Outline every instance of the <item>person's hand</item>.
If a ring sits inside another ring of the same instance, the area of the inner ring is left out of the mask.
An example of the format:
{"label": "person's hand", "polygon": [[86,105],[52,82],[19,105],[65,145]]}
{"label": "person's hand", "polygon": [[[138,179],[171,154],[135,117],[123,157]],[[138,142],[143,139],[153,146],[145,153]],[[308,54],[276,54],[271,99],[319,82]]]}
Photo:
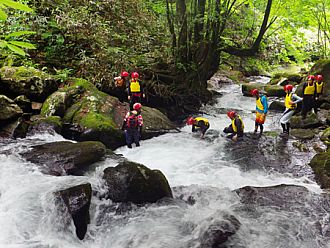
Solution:
{"label": "person's hand", "polygon": [[235,143],[237,140],[237,135],[236,135],[232,137],[232,139]]}
{"label": "person's hand", "polygon": [[132,97],[128,96],[128,100],[132,99],[130,98]]}
{"label": "person's hand", "polygon": [[142,97],[145,98],[145,94],[142,94]]}
{"label": "person's hand", "polygon": [[318,97],[315,97],[315,100],[318,100]]}

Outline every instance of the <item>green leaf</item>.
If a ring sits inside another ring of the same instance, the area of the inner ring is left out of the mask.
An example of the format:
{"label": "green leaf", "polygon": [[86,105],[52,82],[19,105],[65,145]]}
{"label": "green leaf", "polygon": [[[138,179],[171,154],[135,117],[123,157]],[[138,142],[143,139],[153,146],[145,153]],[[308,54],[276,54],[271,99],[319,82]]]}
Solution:
{"label": "green leaf", "polygon": [[7,42],[3,40],[0,40],[0,48],[5,48],[7,46]]}
{"label": "green leaf", "polygon": [[8,43],[12,44],[19,47],[24,48],[32,49],[36,49],[36,47],[32,44],[27,42],[17,41],[8,41]]}
{"label": "green leaf", "polygon": [[13,32],[9,34],[4,38],[7,39],[11,37],[19,37],[25,35],[29,35],[36,34],[36,32],[32,31],[16,31],[18,32]]}
{"label": "green leaf", "polygon": [[11,44],[7,44],[7,47],[16,54],[18,54],[24,56],[26,55],[24,51],[20,48],[16,46]]}
{"label": "green leaf", "polygon": [[6,20],[7,19],[7,15],[0,7],[0,20]]}
{"label": "green leaf", "polygon": [[9,7],[20,10],[28,12],[33,12],[33,10],[29,7],[27,5],[21,4],[21,3],[10,0],[0,0],[0,4],[3,4]]}

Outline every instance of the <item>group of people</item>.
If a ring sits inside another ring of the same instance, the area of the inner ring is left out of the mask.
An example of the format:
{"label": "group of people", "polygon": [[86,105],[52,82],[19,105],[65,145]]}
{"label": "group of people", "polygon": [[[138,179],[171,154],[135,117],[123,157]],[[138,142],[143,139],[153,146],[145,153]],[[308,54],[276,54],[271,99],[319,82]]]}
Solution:
{"label": "group of people", "polygon": [[120,101],[123,102],[125,101],[126,97],[129,102],[130,109],[127,113],[125,117],[123,122],[122,129],[125,133],[126,144],[128,148],[132,148],[133,142],[138,148],[140,145],[140,140],[142,132],[143,122],[143,118],[141,114],[142,106],[142,98],[146,98],[145,97],[142,84],[139,80],[139,75],[136,71],[131,73],[131,78],[129,81],[129,73],[126,71],[122,71],[120,76],[114,78],[117,91],[117,95]]}
{"label": "group of people", "polygon": [[[128,148],[132,148],[133,142],[138,148],[141,136],[143,124],[143,119],[141,113],[142,106],[141,101],[145,96],[142,85],[139,81],[139,75],[136,71],[131,73],[131,80],[129,80],[129,72],[123,71],[119,77],[115,77],[116,87],[120,89],[121,94],[126,96],[130,106],[130,110],[125,116],[122,128],[125,132],[126,142]],[[324,83],[322,75],[309,75],[306,82],[303,86],[302,98],[293,93],[293,85],[289,84],[284,86],[285,96],[285,110],[280,119],[281,126],[283,130],[282,135],[289,135],[290,129],[290,120],[296,111],[298,102],[302,102],[302,109],[301,111],[302,119],[306,118],[308,112],[314,109],[315,114],[320,104],[319,99],[324,90]],[[254,134],[257,134],[259,129],[259,135],[262,135],[264,129],[264,125],[268,111],[268,100],[265,94],[261,91],[257,89],[253,89],[250,94],[256,98],[256,113]],[[224,128],[223,132],[230,135],[226,136],[234,141],[236,141],[244,136],[244,124],[240,115],[234,111],[228,111],[227,115],[231,122],[229,126]],[[200,132],[201,138],[204,138],[205,133],[210,127],[209,120],[203,117],[189,117],[186,122],[188,125],[192,125],[192,132]],[[124,101],[125,97],[121,97],[121,101]]]}
{"label": "group of people", "polygon": [[[302,119],[306,118],[308,112],[313,109],[316,114],[317,110],[321,103],[319,99],[324,90],[324,83],[322,75],[313,76],[312,74],[307,77],[307,81],[303,86],[302,98],[293,93],[293,85],[289,84],[284,86],[285,96],[285,110],[280,119],[281,126],[283,130],[281,136],[285,136],[289,135],[290,129],[290,120],[297,108],[297,103],[302,102],[302,112],[301,110]],[[258,129],[260,129],[259,135],[262,135],[264,129],[263,125],[265,122],[268,109],[268,100],[265,94],[257,89],[253,89],[251,93],[256,99],[256,113],[254,134],[258,134]],[[235,141],[243,137],[244,131],[244,124],[242,118],[234,111],[230,111],[226,114],[231,120],[231,124],[227,127],[224,128],[223,132],[229,134],[227,137]],[[188,125],[192,125],[192,132],[200,131],[202,139],[210,126],[209,121],[205,118],[199,117],[195,118],[189,117],[186,122]]]}
{"label": "group of people", "polygon": [[[256,110],[255,127],[254,132],[256,135],[260,127],[260,135],[262,135],[264,129],[263,125],[265,121],[268,110],[268,100],[265,94],[264,94],[257,89],[252,89],[251,93],[256,99]],[[223,132],[229,134],[227,137],[235,141],[243,137],[244,131],[244,124],[241,116],[236,113],[238,112],[232,111],[227,111],[227,115],[231,120],[231,124],[227,127],[224,128]],[[201,117],[193,118],[189,117],[186,122],[188,125],[192,125],[192,132],[201,132],[201,138],[203,138],[206,132],[210,126],[208,119]]]}

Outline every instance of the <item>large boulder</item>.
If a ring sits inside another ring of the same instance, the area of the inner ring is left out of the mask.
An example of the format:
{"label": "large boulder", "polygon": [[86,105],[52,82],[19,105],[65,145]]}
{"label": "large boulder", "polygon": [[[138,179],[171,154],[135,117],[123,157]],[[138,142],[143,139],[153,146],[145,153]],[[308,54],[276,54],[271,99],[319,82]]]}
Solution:
{"label": "large boulder", "polygon": [[325,60],[320,60],[315,63],[311,69],[310,73],[314,75],[318,75],[319,74],[323,75],[325,84],[325,94],[326,96],[330,96],[330,59],[323,59]]}
{"label": "large boulder", "polygon": [[57,201],[57,205],[61,205],[63,202],[66,210],[72,218],[74,224],[76,228],[76,235],[80,240],[84,239],[87,229],[87,227],[90,222],[90,218],[89,209],[91,201],[92,192],[91,183],[87,183],[65,189],[54,193],[56,197]]}
{"label": "large boulder", "polygon": [[59,84],[59,81],[55,79],[55,78],[44,72],[31,67],[11,67],[5,66],[0,69],[0,93],[1,93],[14,98],[20,95],[25,95],[30,99],[34,101],[44,101],[48,95],[49,95],[57,89]]}
{"label": "large boulder", "polygon": [[306,129],[313,128],[321,127],[322,123],[318,118],[316,114],[310,113],[310,115],[309,113],[305,119],[304,119],[299,115],[293,116],[290,121],[291,123],[291,127],[294,128]]}
{"label": "large boulder", "polygon": [[19,116],[23,113],[22,109],[12,100],[4,95],[0,95],[0,121],[8,120],[13,119]]}
{"label": "large boulder", "polygon": [[267,96],[284,97],[285,95],[285,91],[284,91],[282,86],[275,85],[263,84],[249,83],[251,84],[242,84],[242,91],[243,95],[247,96],[251,96],[251,91],[256,88],[260,90],[265,91]]}
{"label": "large boulder", "polygon": [[[64,125],[63,134],[66,138],[75,139],[79,141],[93,140],[102,142],[108,147],[114,149],[126,143],[121,129],[124,117],[129,108],[127,103],[121,103],[118,99],[100,91],[93,85],[86,80],[73,78],[68,85],[60,89],[47,98],[42,107],[41,114],[45,116],[50,116],[54,115],[63,116],[63,121]],[[164,133],[174,128],[174,126],[168,118],[158,110],[143,106],[142,114],[144,119],[144,128],[142,137],[147,138]]]}
{"label": "large boulder", "polygon": [[285,110],[285,106],[284,102],[280,101],[273,101],[269,106],[269,110],[278,111],[283,112]]}
{"label": "large boulder", "polygon": [[158,170],[152,170],[141,164],[127,161],[124,161],[115,167],[109,167],[105,169],[103,179],[105,179],[108,190],[107,197],[116,202],[132,202],[137,204],[148,203],[153,203],[164,197],[173,197],[171,189],[165,176]]}
{"label": "large boulder", "polygon": [[94,141],[82,142],[78,143],[74,143],[66,141],[62,141],[60,142],[54,142],[41,145],[34,146],[31,150],[24,153],[21,155],[27,160],[40,166],[43,173],[48,174],[60,176],[61,175],[80,175],[90,165],[95,162],[100,161],[106,152],[106,148],[102,143]]}
{"label": "large boulder", "polygon": [[321,188],[330,188],[330,150],[326,150],[328,151],[322,153],[316,154],[310,162],[310,165],[314,171],[316,181],[320,184]]}

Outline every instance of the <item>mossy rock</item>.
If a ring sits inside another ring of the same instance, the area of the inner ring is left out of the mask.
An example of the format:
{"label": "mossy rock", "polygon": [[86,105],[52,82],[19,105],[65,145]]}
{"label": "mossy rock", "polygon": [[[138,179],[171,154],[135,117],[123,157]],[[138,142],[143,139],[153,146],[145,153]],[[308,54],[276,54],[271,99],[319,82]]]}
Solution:
{"label": "mossy rock", "polygon": [[321,188],[330,188],[330,150],[327,151],[322,153],[316,154],[313,158],[310,163],[310,165],[314,172],[316,181],[320,184]]}
{"label": "mossy rock", "polygon": [[12,100],[4,95],[0,95],[0,121],[13,119],[21,115],[23,112],[19,106]]}
{"label": "mossy rock", "polygon": [[310,113],[310,115],[309,113],[305,119],[302,119],[301,115],[293,116],[290,121],[291,123],[291,127],[294,128],[303,128],[301,129],[315,128],[319,127],[323,124],[322,123],[318,118],[316,114]]}
{"label": "mossy rock", "polygon": [[30,120],[32,122],[30,125],[28,132],[29,134],[33,134],[47,131],[47,132],[51,132],[55,131],[56,133],[61,134],[62,126],[62,121],[60,116],[50,116],[46,117],[39,115],[34,115],[36,116],[32,116]]}
{"label": "mossy rock", "polygon": [[290,133],[290,134],[298,139],[305,140],[309,140],[314,138],[315,136],[315,132],[314,134],[313,130],[307,129],[292,129]]}
{"label": "mossy rock", "polygon": [[[41,112],[42,115],[47,116],[58,115],[63,116],[63,122],[66,126],[63,135],[67,138],[73,138],[79,141],[84,141],[91,140],[100,141],[110,148],[114,149],[125,144],[124,134],[121,129],[123,121],[129,107],[127,103],[121,103],[118,99],[98,90],[94,85],[83,79],[71,78],[69,84],[60,89],[56,92],[49,96],[43,105]],[[144,119],[144,123],[143,138],[149,138],[158,135],[174,128],[174,126],[166,116],[156,109],[143,106],[142,114]]]}
{"label": "mossy rock", "polygon": [[48,95],[57,90],[59,82],[55,77],[37,69],[30,67],[10,67],[7,66],[0,68],[0,92],[6,95],[14,98],[20,95],[25,95],[30,99],[34,101],[40,102],[45,100]]}
{"label": "mossy rock", "polygon": [[250,84],[242,84],[242,91],[243,95],[250,96],[251,96],[251,91],[256,88],[256,89],[260,90],[265,91],[267,96],[285,97],[285,93],[282,86],[265,84],[256,84],[252,83]]}
{"label": "mossy rock", "polygon": [[320,60],[315,63],[311,69],[310,74],[316,75],[319,74],[323,75],[325,84],[325,95],[329,96],[330,94],[330,59],[323,59],[325,60]]}
{"label": "mossy rock", "polygon": [[320,138],[328,147],[330,144],[330,127],[329,127],[323,131]]}

